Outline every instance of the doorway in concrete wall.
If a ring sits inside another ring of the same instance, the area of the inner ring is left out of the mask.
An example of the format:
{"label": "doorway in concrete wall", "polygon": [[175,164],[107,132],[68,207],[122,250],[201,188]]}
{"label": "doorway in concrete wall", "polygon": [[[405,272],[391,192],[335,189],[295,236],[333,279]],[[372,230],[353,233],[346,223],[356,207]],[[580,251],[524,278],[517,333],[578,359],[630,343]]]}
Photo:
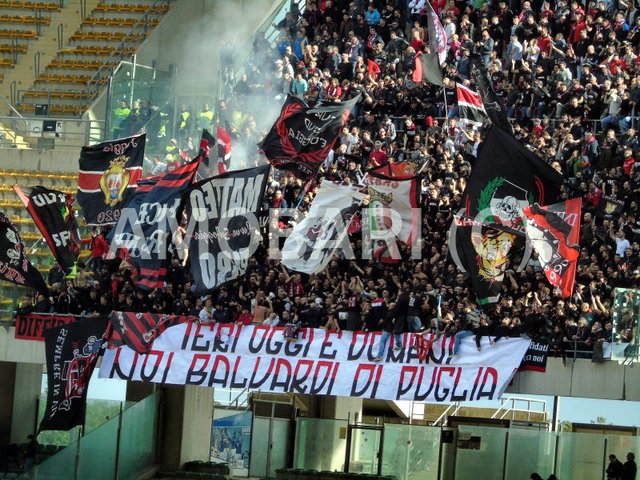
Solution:
{"label": "doorway in concrete wall", "polygon": [[383,431],[383,426],[373,425],[349,425],[347,433],[346,467],[348,473],[359,473],[377,475],[381,475],[382,465]]}
{"label": "doorway in concrete wall", "polygon": [[249,473],[250,477],[275,477],[275,470],[288,467],[292,451],[291,433],[292,425],[292,406],[288,404],[271,402],[253,401],[253,416]]}

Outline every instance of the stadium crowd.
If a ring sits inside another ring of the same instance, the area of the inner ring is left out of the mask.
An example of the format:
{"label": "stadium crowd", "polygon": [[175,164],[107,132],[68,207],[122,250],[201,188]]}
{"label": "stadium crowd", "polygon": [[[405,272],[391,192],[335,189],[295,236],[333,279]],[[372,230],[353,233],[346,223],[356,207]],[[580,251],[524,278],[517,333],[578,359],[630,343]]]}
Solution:
{"label": "stadium crowd", "polygon": [[[287,93],[299,96],[311,104],[325,100],[340,101],[362,95],[316,182],[307,189],[300,180],[275,170],[270,180],[264,207],[308,210],[320,179],[359,184],[368,168],[390,161],[412,161],[420,172],[422,220],[422,259],[411,260],[405,247],[403,260],[393,264],[335,257],[323,272],[309,276],[289,272],[262,247],[250,261],[247,277],[206,297],[194,297],[188,266],[174,258],[164,288],[147,295],[134,289],[130,271],[108,258],[101,232],[95,232],[90,242],[92,260],[71,283],[53,269],[48,279],[56,291],[51,301],[41,296],[24,310],[68,312],[150,311],[198,316],[204,322],[235,322],[273,325],[299,322],[304,326],[397,333],[417,331],[463,336],[491,335],[492,342],[504,337],[526,335],[547,340],[555,354],[564,356],[578,341],[581,349],[599,351],[603,341],[612,339],[613,288],[637,286],[640,275],[640,150],[636,130],[636,104],[640,96],[640,22],[636,2],[603,0],[582,3],[564,0],[456,1],[436,0],[432,4],[447,34],[448,54],[443,68],[444,88],[425,83],[414,75],[415,56],[429,51],[426,0],[365,1],[309,0],[302,13],[293,11],[275,25],[281,33],[273,46],[259,32],[240,76],[233,76],[233,51],[225,53],[229,96],[214,107],[192,112],[185,106],[179,116],[179,135],[166,149],[169,168],[178,162],[176,148],[192,149],[196,128],[222,126],[231,134],[234,149],[243,147],[243,166],[264,162],[256,145],[270,125],[260,126],[260,112],[251,110],[260,98],[279,106]],[[517,252],[509,261],[499,303],[480,308],[467,276],[459,272],[448,256],[447,232],[482,144],[484,129],[467,131],[459,128],[455,82],[472,86],[470,55],[480,55],[513,122],[515,136],[565,176],[562,199],[583,197],[579,261],[573,297],[564,299],[549,285],[534,254],[520,272]],[[604,196],[624,202],[622,211],[612,213],[600,208]],[[630,341],[631,329],[617,332],[615,340]],[[360,233],[349,235],[359,256]],[[158,157],[153,162],[156,173],[167,168]]]}

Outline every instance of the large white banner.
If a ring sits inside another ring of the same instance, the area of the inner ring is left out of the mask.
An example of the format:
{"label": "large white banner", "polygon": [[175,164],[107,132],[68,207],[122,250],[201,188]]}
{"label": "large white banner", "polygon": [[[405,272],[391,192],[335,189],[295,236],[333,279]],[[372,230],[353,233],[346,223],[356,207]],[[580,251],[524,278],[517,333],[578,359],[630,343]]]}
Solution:
{"label": "large white banner", "polygon": [[393,400],[411,400],[435,402],[471,401],[500,398],[521,362],[531,341],[519,338],[504,338],[494,345],[489,345],[488,338],[483,339],[478,353],[473,336],[465,338],[457,355],[452,358],[454,337],[443,337],[436,342],[424,361],[419,361],[417,349],[412,346],[412,334],[404,334],[404,348],[395,352],[390,343],[381,362],[373,362],[377,354],[381,332],[347,332],[333,333],[320,329],[302,329],[299,341],[287,341],[283,335],[283,328],[263,326],[244,326],[229,324],[202,325],[190,322],[169,328],[155,340],[149,355],[139,354],[126,347],[106,351],[100,370],[100,377],[171,384],[189,384],[211,387],[259,389],[263,391],[345,396]]}
{"label": "large white banner", "polygon": [[328,181],[323,181],[307,215],[294,229],[284,244],[282,252],[282,263],[289,269],[310,274],[318,272],[324,269],[333,256],[335,251],[339,246],[350,251],[350,244],[346,240],[348,228],[355,213],[366,196],[349,187],[335,184]]}

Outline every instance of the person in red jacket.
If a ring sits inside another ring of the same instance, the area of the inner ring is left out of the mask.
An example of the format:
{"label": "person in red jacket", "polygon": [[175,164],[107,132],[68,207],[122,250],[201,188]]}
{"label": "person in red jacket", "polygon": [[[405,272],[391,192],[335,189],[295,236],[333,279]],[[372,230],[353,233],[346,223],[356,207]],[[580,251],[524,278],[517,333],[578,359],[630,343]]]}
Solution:
{"label": "person in red jacket", "polygon": [[96,228],[94,228],[90,238],[82,240],[82,244],[88,245],[91,252],[91,259],[89,264],[93,272],[97,275],[99,275],[105,258],[109,248],[109,246],[104,237],[104,233]]}

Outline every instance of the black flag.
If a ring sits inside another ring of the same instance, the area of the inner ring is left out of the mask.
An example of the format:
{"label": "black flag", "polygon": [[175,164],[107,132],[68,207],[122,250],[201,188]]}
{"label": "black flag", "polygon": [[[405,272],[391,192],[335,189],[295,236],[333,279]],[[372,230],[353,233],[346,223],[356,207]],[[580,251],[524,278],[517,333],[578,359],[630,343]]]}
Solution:
{"label": "black flag", "polygon": [[47,403],[44,415],[40,425],[39,431],[48,430],[68,430],[83,423],[85,411],[86,397],[90,378],[96,363],[108,322],[108,317],[93,317],[44,331],[47,368]]}
{"label": "black flag", "polygon": [[511,246],[515,243],[516,233],[524,235],[524,215],[523,208],[535,202],[543,205],[554,202],[560,191],[562,176],[506,132],[494,126],[490,128],[468,182],[463,199],[462,222],[459,218],[453,221],[450,236],[450,254],[460,270],[468,272],[480,303],[497,302]]}
{"label": "black flag", "polygon": [[245,274],[249,258],[253,253],[260,240],[258,213],[261,208],[270,166],[265,165],[257,168],[229,172],[198,183],[190,190],[187,205],[189,216],[189,222],[184,240],[189,246],[191,269],[195,282],[195,292],[198,294],[213,290]]}
{"label": "black flag", "polygon": [[473,55],[471,58],[471,72],[477,86],[478,92],[482,100],[486,113],[492,124],[508,133],[513,133],[512,127],[508,120],[505,106],[502,100],[496,93],[493,87],[492,80],[486,69],[479,55]]}
{"label": "black flag", "polygon": [[202,160],[197,171],[196,179],[199,180],[211,177],[211,162],[210,155],[214,155],[215,159],[216,149],[215,150],[216,140],[207,129],[203,129],[201,136],[199,148],[202,156]]}
{"label": "black flag", "polygon": [[46,296],[48,292],[46,284],[41,274],[29,261],[26,256],[25,247],[15,226],[4,214],[0,213],[0,278],[15,284],[33,288]]}
{"label": "black flag", "polygon": [[419,57],[422,64],[422,80],[437,86],[443,86],[443,79],[438,58],[438,55],[436,52],[424,53]]}
{"label": "black flag", "polygon": [[73,197],[61,191],[51,190],[41,186],[29,188],[21,188],[14,185],[14,190],[29,212],[54,256],[67,276],[74,271],[81,245],[81,240],[75,215],[72,207]]}
{"label": "black flag", "polygon": [[340,103],[324,103],[317,107],[310,107],[302,100],[294,96],[289,95],[276,122],[259,146],[275,168],[291,171],[296,177],[307,180],[313,177],[330,152],[359,97]]}
{"label": "black flag", "polygon": [[79,172],[77,198],[87,225],[113,225],[117,222],[122,210],[133,197],[138,179],[141,178],[146,134],[101,143],[95,145],[82,147],[79,162]]}

